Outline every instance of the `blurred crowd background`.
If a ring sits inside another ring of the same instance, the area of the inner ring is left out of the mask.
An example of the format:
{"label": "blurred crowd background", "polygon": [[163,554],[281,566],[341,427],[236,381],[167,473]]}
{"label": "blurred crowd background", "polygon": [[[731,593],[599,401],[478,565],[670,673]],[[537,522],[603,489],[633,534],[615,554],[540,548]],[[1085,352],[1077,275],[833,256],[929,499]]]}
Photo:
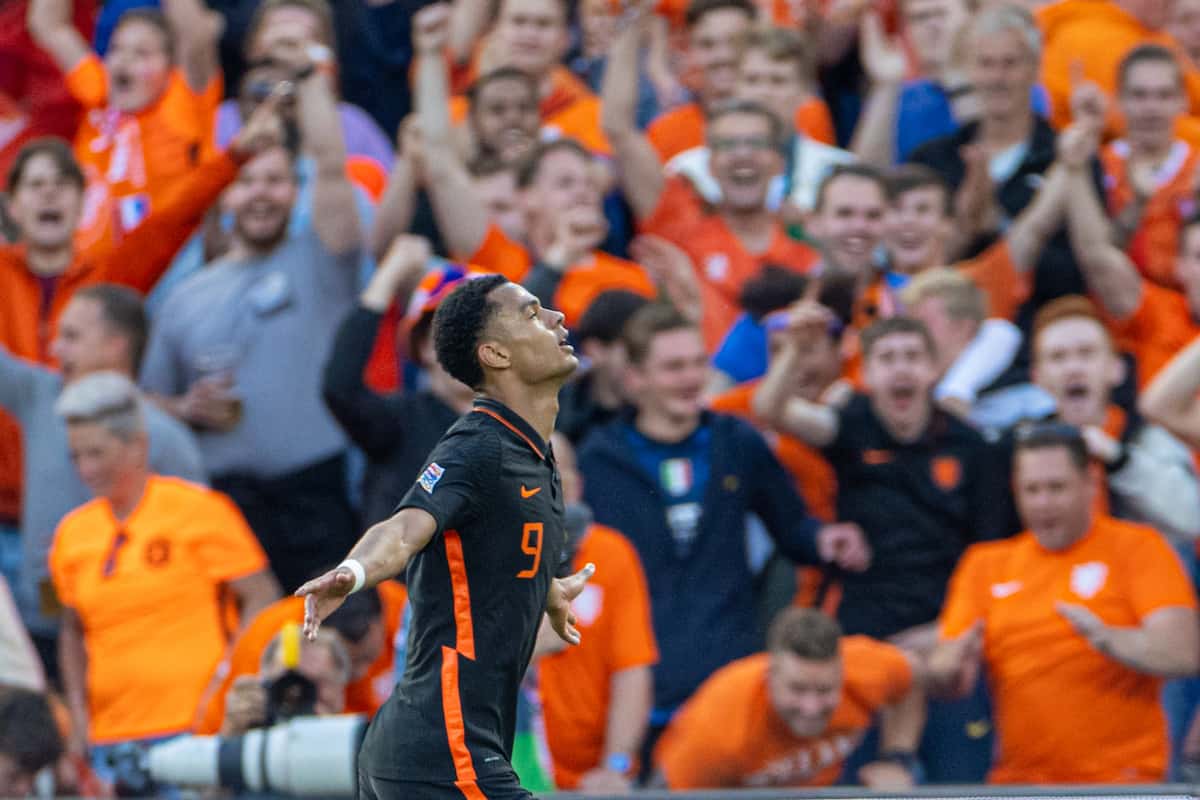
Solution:
{"label": "blurred crowd background", "polygon": [[554,448],[562,473],[573,562],[599,568],[576,606],[584,643],[568,650],[546,635],[523,686],[514,764],[527,788],[594,792],[847,784],[896,790],[924,783],[1155,783],[1200,775],[1200,623],[1195,612],[1200,493],[1200,0],[344,0],[0,0],[0,656],[0,796],[138,794],[121,754],[186,734],[234,736],[302,714],[373,714],[403,675],[410,619],[402,579],[353,596],[312,642],[297,642],[298,585],[339,562],[364,529],[388,516],[474,393],[437,365],[429,329],[440,300],[465,280],[500,272],[564,315],[583,368],[562,393]]}

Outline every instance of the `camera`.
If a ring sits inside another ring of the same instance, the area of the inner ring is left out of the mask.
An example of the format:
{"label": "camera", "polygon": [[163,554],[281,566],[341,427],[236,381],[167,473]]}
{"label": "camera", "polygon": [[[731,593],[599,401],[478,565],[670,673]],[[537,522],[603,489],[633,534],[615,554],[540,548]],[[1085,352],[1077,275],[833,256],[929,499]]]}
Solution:
{"label": "camera", "polygon": [[238,793],[251,792],[303,797],[353,797],[357,782],[357,755],[366,731],[368,719],[363,715],[299,716],[270,727],[252,730],[241,736],[226,738],[211,736],[184,736],[150,747],[141,760],[142,772],[150,784],[190,787],[221,787]]}
{"label": "camera", "polygon": [[312,716],[316,714],[317,688],[315,683],[294,669],[289,669],[266,685],[267,703],[265,724],[270,725],[303,716]]}

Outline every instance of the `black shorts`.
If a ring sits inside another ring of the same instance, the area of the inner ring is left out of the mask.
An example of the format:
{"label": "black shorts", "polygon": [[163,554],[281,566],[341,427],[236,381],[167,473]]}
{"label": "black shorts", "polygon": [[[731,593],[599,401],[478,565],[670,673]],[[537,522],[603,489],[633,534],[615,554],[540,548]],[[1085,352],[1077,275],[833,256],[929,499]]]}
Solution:
{"label": "black shorts", "polygon": [[370,776],[359,770],[357,800],[534,800],[534,796],[522,787],[514,773],[491,776],[485,781],[477,782],[462,788],[452,782],[440,783],[424,783],[404,781]]}

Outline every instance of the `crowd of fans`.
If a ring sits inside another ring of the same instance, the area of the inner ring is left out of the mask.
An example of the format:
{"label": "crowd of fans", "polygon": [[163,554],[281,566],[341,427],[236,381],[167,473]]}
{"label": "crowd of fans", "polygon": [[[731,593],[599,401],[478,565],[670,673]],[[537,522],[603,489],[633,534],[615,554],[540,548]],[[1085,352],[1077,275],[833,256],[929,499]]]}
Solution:
{"label": "crowd of fans", "polygon": [[315,641],[294,641],[304,604],[288,593],[341,560],[364,527],[387,517],[474,393],[436,363],[430,325],[440,301],[464,281],[499,272],[563,313],[584,366],[562,393],[554,450],[561,469],[572,560],[598,571],[575,605],[584,641],[576,648],[542,635],[524,687],[513,762],[528,788],[599,791],[852,783],[893,791],[921,783],[1151,783],[1200,775],[1200,568],[1200,0],[349,0],[0,0],[0,397],[0,795],[117,792],[113,753],[187,733],[234,736],[297,712],[373,714],[402,675],[411,617],[402,580],[352,596]]}

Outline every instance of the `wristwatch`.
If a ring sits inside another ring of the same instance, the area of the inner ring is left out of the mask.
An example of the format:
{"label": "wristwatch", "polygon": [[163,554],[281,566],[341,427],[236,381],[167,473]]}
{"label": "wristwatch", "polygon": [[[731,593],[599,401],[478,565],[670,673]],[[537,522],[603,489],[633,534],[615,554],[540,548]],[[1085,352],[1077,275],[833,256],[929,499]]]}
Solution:
{"label": "wristwatch", "polygon": [[604,768],[610,771],[623,775],[627,775],[632,769],[632,759],[630,755],[626,753],[613,753],[606,758],[603,764]]}

